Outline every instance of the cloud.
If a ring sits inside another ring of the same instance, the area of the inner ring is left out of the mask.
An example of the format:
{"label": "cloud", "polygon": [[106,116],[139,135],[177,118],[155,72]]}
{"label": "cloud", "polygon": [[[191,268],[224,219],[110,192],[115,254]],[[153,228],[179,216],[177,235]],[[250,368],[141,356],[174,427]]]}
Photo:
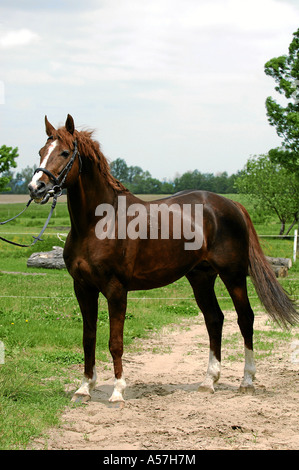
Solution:
{"label": "cloud", "polygon": [[[233,171],[242,167],[244,159],[251,154],[267,151],[272,146],[277,146],[275,130],[268,125],[264,105],[267,96],[274,93],[274,85],[264,73],[264,63],[272,57],[287,53],[293,32],[298,28],[299,10],[296,2],[289,0],[168,0],[87,0],[83,2],[72,0],[46,2],[3,0],[0,6],[1,22],[0,26],[1,72],[0,79],[5,83],[6,103],[1,108],[3,119],[0,129],[4,139],[16,139],[15,130],[18,126],[18,145],[21,150],[19,164],[26,158],[26,164],[32,164],[31,156],[35,151],[35,144],[43,130],[43,115],[48,114],[55,123],[62,121],[68,112],[72,113],[77,125],[90,126],[98,129],[100,140],[111,161],[121,155],[129,164],[142,166],[156,176],[172,176],[173,171],[198,168],[204,171],[224,170]],[[168,169],[169,161],[166,155],[171,155],[173,168]]]}
{"label": "cloud", "polygon": [[40,36],[32,31],[24,28],[22,29],[11,31],[9,31],[3,34],[0,38],[0,46],[3,48],[8,48],[27,45],[40,39]]}
{"label": "cloud", "polygon": [[209,28],[220,25],[221,29],[227,28],[231,31],[233,29],[244,32],[249,31],[254,32],[274,32],[277,28],[282,29],[284,24],[289,24],[291,15],[295,12],[293,6],[285,2],[277,0],[254,0],[242,2],[239,0],[214,0],[213,2],[209,1],[194,3],[193,8],[183,14],[182,19],[183,23],[187,28],[194,27]]}
{"label": "cloud", "polygon": [[71,62],[74,66],[74,72],[87,80],[142,80],[149,81],[154,80],[187,81],[200,79],[206,74],[217,73],[239,74],[248,72],[254,60],[259,60],[262,67],[266,57],[262,56],[263,51],[269,48],[269,43],[273,43],[273,52],[284,34],[289,42],[290,25],[292,18],[296,30],[298,16],[291,5],[273,0],[253,0],[247,3],[236,0],[193,1],[169,0],[147,2],[131,1],[106,2],[92,13],[86,12],[81,15],[80,34],[72,35],[66,40],[65,45],[71,53]]}

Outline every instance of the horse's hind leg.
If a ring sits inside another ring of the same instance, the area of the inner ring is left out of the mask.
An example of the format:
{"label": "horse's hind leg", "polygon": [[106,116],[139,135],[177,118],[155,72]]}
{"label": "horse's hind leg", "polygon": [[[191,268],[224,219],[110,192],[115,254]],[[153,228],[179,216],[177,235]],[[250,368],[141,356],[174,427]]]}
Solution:
{"label": "horse's hind leg", "polygon": [[210,345],[208,369],[204,380],[200,386],[199,391],[207,391],[214,394],[214,384],[220,379],[221,351],[221,344],[223,321],[224,317],[217,300],[214,290],[214,284],[217,275],[213,272],[209,271],[202,271],[198,269],[195,269],[186,276],[192,286],[196,301],[204,316],[205,321],[209,337]]}
{"label": "horse's hind leg", "polygon": [[256,371],[253,354],[253,332],[254,314],[250,305],[247,292],[246,276],[242,275],[237,276],[235,275],[228,278],[221,276],[226,286],[233,301],[238,317],[238,324],[242,335],[244,339],[244,346],[245,358],[244,375],[240,387],[240,391],[244,393],[250,393],[254,392],[254,388],[253,383]]}

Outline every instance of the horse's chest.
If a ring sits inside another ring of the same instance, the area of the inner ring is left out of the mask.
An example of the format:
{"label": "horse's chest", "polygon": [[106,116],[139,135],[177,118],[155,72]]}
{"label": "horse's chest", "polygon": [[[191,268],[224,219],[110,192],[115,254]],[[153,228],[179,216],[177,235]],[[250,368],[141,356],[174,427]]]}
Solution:
{"label": "horse's chest", "polygon": [[80,255],[73,258],[68,264],[68,270],[74,280],[79,281],[77,282],[95,286],[99,288],[102,284],[105,277],[106,270],[105,269],[105,264],[95,265],[91,260]]}
{"label": "horse's chest", "polygon": [[90,283],[92,278],[92,268],[86,258],[81,255],[76,255],[72,252],[71,256],[66,256],[65,252],[65,263],[68,270],[73,279],[81,283]]}

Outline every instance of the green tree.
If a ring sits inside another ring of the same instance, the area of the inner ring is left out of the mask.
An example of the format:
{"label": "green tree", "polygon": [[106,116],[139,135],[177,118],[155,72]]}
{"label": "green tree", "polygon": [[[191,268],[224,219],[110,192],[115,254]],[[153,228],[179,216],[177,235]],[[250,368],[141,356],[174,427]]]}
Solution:
{"label": "green tree", "polygon": [[299,193],[299,181],[297,177],[281,165],[275,163],[270,159],[268,155],[260,155],[262,156],[252,158],[248,160],[243,171],[239,173],[239,175],[235,182],[238,192],[251,195],[254,204],[256,209],[271,214],[276,214],[281,223],[280,235],[284,234],[286,223],[292,222],[285,235],[287,235],[298,219]]}
{"label": "green tree", "polygon": [[188,171],[181,175],[176,176],[173,181],[159,180],[152,177],[149,171],[144,171],[140,166],[127,166],[125,160],[118,158],[110,164],[111,171],[114,177],[120,181],[132,192],[136,194],[170,194],[184,190],[205,190],[224,194],[236,192],[234,185],[236,175],[228,176],[227,172],[218,173],[216,176],[211,173],[202,173],[198,170]]}
{"label": "green tree", "polygon": [[24,169],[18,172],[17,172],[15,176],[11,171],[5,173],[5,176],[10,176],[11,178],[10,184],[11,190],[10,192],[13,194],[28,194],[28,184],[29,184],[31,180],[35,170],[38,167],[35,165],[32,167],[28,166]]}
{"label": "green tree", "polygon": [[269,76],[273,77],[277,85],[275,89],[278,93],[284,96],[283,104],[281,104],[271,97],[266,98],[266,105],[268,120],[271,126],[275,126],[278,136],[282,138],[281,147],[269,150],[269,155],[272,161],[280,164],[296,174],[299,180],[299,28],[293,35],[293,39],[289,47],[289,54],[274,58],[268,61],[265,65],[265,73]]}
{"label": "green tree", "polygon": [[18,148],[16,147],[17,148],[8,147],[4,145],[3,144],[0,148],[0,192],[6,191],[10,189],[7,186],[11,178],[7,173],[10,169],[11,168],[16,168],[17,164],[16,164],[15,160],[18,156]]}
{"label": "green tree", "polygon": [[124,160],[120,158],[115,159],[110,165],[111,171],[114,177],[124,184],[128,181],[128,167],[125,161],[126,160]]}

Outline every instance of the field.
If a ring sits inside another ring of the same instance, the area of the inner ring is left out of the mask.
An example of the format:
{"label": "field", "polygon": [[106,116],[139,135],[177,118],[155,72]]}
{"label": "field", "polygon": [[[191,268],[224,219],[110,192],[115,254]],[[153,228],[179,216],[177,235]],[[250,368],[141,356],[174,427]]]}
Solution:
{"label": "field", "polygon": [[[43,241],[32,248],[20,248],[0,242],[0,339],[5,345],[5,363],[0,365],[0,449],[21,449],[42,446],[51,448],[50,444],[40,438],[51,428],[55,430],[62,421],[67,424],[75,412],[82,418],[101,413],[105,427],[110,427],[109,420],[115,421],[117,412],[119,426],[131,419],[135,426],[134,414],[142,413],[141,406],[150,406],[149,429],[157,427],[152,406],[157,406],[166,420],[164,434],[160,431],[161,439],[147,437],[148,446],[142,439],[142,431],[138,430],[137,444],[152,449],[170,445],[169,429],[175,427],[177,449],[191,442],[171,422],[171,398],[179,396],[190,416],[189,425],[198,423],[201,404],[207,408],[208,398],[193,399],[194,373],[200,374],[195,382],[199,382],[205,371],[208,352],[203,324],[187,281],[182,279],[171,285],[157,290],[130,293],[125,329],[125,348],[128,352],[127,367],[135,384],[128,393],[128,404],[123,410],[107,408],[106,398],[101,395],[108,388],[104,379],[112,378],[111,364],[108,352],[108,317],[105,299],[100,300],[97,347],[97,366],[100,371],[101,386],[90,405],[71,408],[68,417],[62,414],[66,406],[70,407],[70,396],[82,374],[82,320],[73,291],[71,278],[66,271],[35,269],[26,267],[27,259],[33,251],[48,251],[55,245],[63,246],[69,226],[69,220],[65,199],[58,203]],[[274,360],[284,369],[280,384],[275,384],[275,370],[272,385],[264,385],[275,388],[277,402],[287,394],[282,385],[290,388],[298,373],[298,365],[292,363],[288,370],[286,365],[291,342],[299,338],[299,331],[297,327],[285,332],[280,330],[270,322],[265,314],[257,314],[255,350],[259,369],[266,371],[266,364]],[[32,234],[38,234],[51,207],[32,204],[26,213],[15,221],[1,227],[0,235],[18,242],[30,243]],[[243,356],[235,318],[229,312],[227,324],[235,326],[227,329],[224,346],[230,353],[223,357],[237,370],[240,378]],[[293,241],[289,239],[261,238],[266,255],[292,257]],[[0,195],[0,220],[5,220],[19,212],[27,201],[27,197],[14,200]],[[289,277],[279,280],[292,297],[298,298],[299,286],[298,261],[289,272]],[[217,280],[217,295],[223,311],[232,312],[232,304],[222,283]],[[185,363],[179,356],[174,356],[180,343],[182,357],[192,357],[193,375],[184,377],[184,368],[176,368],[176,363]],[[268,221],[267,225],[255,223],[259,234],[278,234],[279,225],[273,221]],[[201,446],[210,449],[213,442],[217,448],[225,448],[223,444],[236,440],[236,433],[230,432],[223,441],[217,438]],[[233,429],[240,434],[249,433],[252,447],[263,444],[251,433],[249,425]],[[88,430],[80,433],[81,441],[75,441],[74,447],[92,448],[88,438],[91,434]],[[249,279],[249,294],[253,308],[258,312],[263,311]],[[189,345],[184,353],[179,339],[192,330],[188,337]],[[221,386],[213,405],[222,393],[226,395],[235,391]],[[169,362],[172,373],[164,370],[158,360]],[[134,444],[128,440],[127,444],[123,440],[120,448],[134,448]],[[285,404],[291,414],[290,402],[295,403],[295,394]],[[52,437],[52,448],[58,448],[52,431],[48,431]],[[236,413],[241,404],[236,400],[230,400],[235,406]],[[219,418],[225,435],[224,414]],[[154,362],[150,376],[146,365]],[[265,399],[261,392],[255,400]],[[281,448],[288,445],[282,440]],[[168,432],[166,419],[170,419]],[[193,347],[200,345],[197,353]],[[230,426],[242,426],[236,422]],[[134,374],[134,363],[138,372]],[[274,421],[268,417],[272,427]],[[291,449],[296,445],[291,441]],[[202,359],[197,357],[202,352]]]}

